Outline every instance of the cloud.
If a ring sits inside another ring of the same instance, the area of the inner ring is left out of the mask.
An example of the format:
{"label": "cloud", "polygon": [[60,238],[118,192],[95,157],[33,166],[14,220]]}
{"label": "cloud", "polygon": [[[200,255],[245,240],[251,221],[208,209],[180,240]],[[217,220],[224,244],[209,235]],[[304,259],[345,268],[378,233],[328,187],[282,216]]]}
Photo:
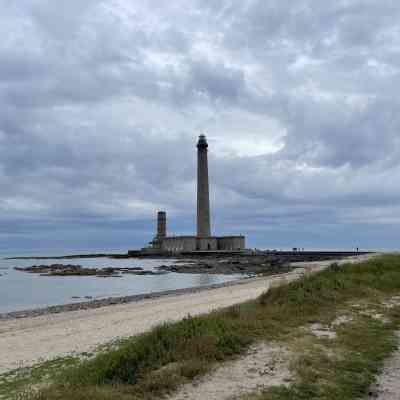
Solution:
{"label": "cloud", "polygon": [[169,212],[171,229],[176,233],[194,233],[195,201],[195,140],[202,131],[209,136],[214,230],[220,233],[246,233],[250,245],[269,247],[342,247],[396,247],[399,191],[395,183],[400,176],[398,88],[400,60],[398,53],[400,5],[390,0],[333,2],[328,4],[315,0],[288,1],[248,0],[235,4],[229,1],[178,1],[168,4],[154,1],[99,0],[63,2],[26,0],[17,3],[0,0],[2,11],[0,30],[0,177],[3,248],[56,247],[109,247],[141,246],[151,238],[156,210],[162,208]]}

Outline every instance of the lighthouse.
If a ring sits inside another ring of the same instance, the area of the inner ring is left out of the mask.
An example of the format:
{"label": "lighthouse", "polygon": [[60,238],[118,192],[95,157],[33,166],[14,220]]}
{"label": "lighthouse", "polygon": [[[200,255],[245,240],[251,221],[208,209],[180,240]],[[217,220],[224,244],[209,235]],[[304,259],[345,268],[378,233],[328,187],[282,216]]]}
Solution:
{"label": "lighthouse", "polygon": [[198,168],[197,173],[197,238],[206,238],[211,237],[210,214],[209,188],[208,165],[208,144],[205,135],[200,135],[197,145]]}
{"label": "lighthouse", "polygon": [[197,229],[196,236],[169,236],[166,229],[167,223],[167,215],[165,211],[158,212],[157,223],[157,233],[152,242],[150,242],[151,246],[147,251],[163,254],[163,252],[174,253],[218,251],[227,252],[240,252],[245,250],[245,237],[241,235],[229,236],[212,236],[211,229],[209,185],[208,162],[208,144],[205,134],[199,136],[196,147],[197,147]]}

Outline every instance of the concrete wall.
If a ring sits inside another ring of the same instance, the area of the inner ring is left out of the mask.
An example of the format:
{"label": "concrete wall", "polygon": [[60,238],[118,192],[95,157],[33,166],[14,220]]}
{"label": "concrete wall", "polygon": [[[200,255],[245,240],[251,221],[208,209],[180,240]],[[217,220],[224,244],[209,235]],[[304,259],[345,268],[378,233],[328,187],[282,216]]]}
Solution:
{"label": "concrete wall", "polygon": [[192,236],[183,236],[179,237],[167,237],[162,240],[162,244],[161,246],[162,250],[174,252],[189,251],[195,251],[196,249],[196,237]]}
{"label": "concrete wall", "polygon": [[160,246],[161,250],[173,252],[192,251],[214,251],[221,250],[228,251],[245,250],[245,237],[241,236],[217,237],[198,238],[194,236],[178,236],[176,237],[167,237],[160,240]]}
{"label": "concrete wall", "polygon": [[218,250],[232,251],[237,250],[244,250],[245,248],[245,237],[241,236],[233,236],[229,237],[219,237],[218,240]]}
{"label": "concrete wall", "polygon": [[209,237],[205,238],[198,238],[197,241],[197,249],[195,250],[202,251],[214,251],[218,250],[218,241],[216,237]]}

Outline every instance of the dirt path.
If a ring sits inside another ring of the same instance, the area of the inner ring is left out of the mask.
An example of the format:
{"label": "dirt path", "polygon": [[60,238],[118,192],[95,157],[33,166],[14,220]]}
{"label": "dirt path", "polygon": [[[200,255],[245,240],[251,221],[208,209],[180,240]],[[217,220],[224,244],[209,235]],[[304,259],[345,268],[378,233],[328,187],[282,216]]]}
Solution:
{"label": "dirt path", "polygon": [[[30,366],[38,362],[68,355],[94,351],[100,345],[105,344],[117,339],[141,333],[165,321],[175,321],[181,319],[189,314],[196,315],[209,312],[215,309],[228,306],[256,298],[267,290],[270,286],[291,280],[297,279],[306,272],[321,270],[333,262],[331,261],[312,263],[299,263],[300,268],[290,273],[273,277],[262,277],[240,281],[235,285],[186,294],[172,295],[126,304],[47,315],[2,321],[0,325],[0,374],[21,367]],[[361,261],[372,256],[359,256],[346,261]]]}
{"label": "dirt path", "polygon": [[[382,373],[379,377],[377,383],[371,391],[372,396],[370,397],[380,400],[398,400],[400,397],[400,349],[399,349],[387,359]],[[400,332],[398,332],[399,341],[400,343]]]}
{"label": "dirt path", "polygon": [[[370,391],[370,397],[380,400],[398,400],[400,397],[400,331],[397,332],[398,342],[398,348],[386,361],[382,372],[377,379],[377,383],[373,385]],[[387,303],[386,302],[386,307],[391,308],[391,307],[400,305],[400,296],[397,296]]]}
{"label": "dirt path", "polygon": [[268,387],[282,385],[288,385],[291,380],[288,364],[289,364],[289,358],[287,350],[279,346],[268,344],[258,344],[250,348],[246,355],[234,361],[228,362],[217,368],[210,373],[192,383],[184,385],[179,389],[177,393],[169,398],[169,400],[228,400],[239,398],[248,393],[257,394]]}

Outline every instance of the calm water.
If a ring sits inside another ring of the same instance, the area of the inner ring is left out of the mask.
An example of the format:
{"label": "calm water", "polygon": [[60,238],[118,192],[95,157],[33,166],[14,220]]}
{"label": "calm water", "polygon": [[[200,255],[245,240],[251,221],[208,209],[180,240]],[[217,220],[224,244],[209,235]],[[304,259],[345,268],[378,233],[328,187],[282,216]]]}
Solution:
{"label": "calm water", "polygon": [[[168,290],[203,286],[235,280],[241,276],[233,276],[198,274],[182,274],[172,273],[156,276],[146,276],[124,275],[120,278],[74,277],[47,277],[16,271],[12,268],[17,266],[24,267],[40,264],[44,265],[57,263],[68,264],[77,264],[88,267],[141,267],[146,270],[154,270],[156,266],[172,264],[173,260],[126,259],[118,260],[106,258],[95,258],[91,259],[55,260],[8,260],[0,259],[0,309],[0,313],[22,310],[83,301],[88,301],[83,297],[90,296],[95,299],[141,294]],[[72,299],[78,296],[82,299]]]}

